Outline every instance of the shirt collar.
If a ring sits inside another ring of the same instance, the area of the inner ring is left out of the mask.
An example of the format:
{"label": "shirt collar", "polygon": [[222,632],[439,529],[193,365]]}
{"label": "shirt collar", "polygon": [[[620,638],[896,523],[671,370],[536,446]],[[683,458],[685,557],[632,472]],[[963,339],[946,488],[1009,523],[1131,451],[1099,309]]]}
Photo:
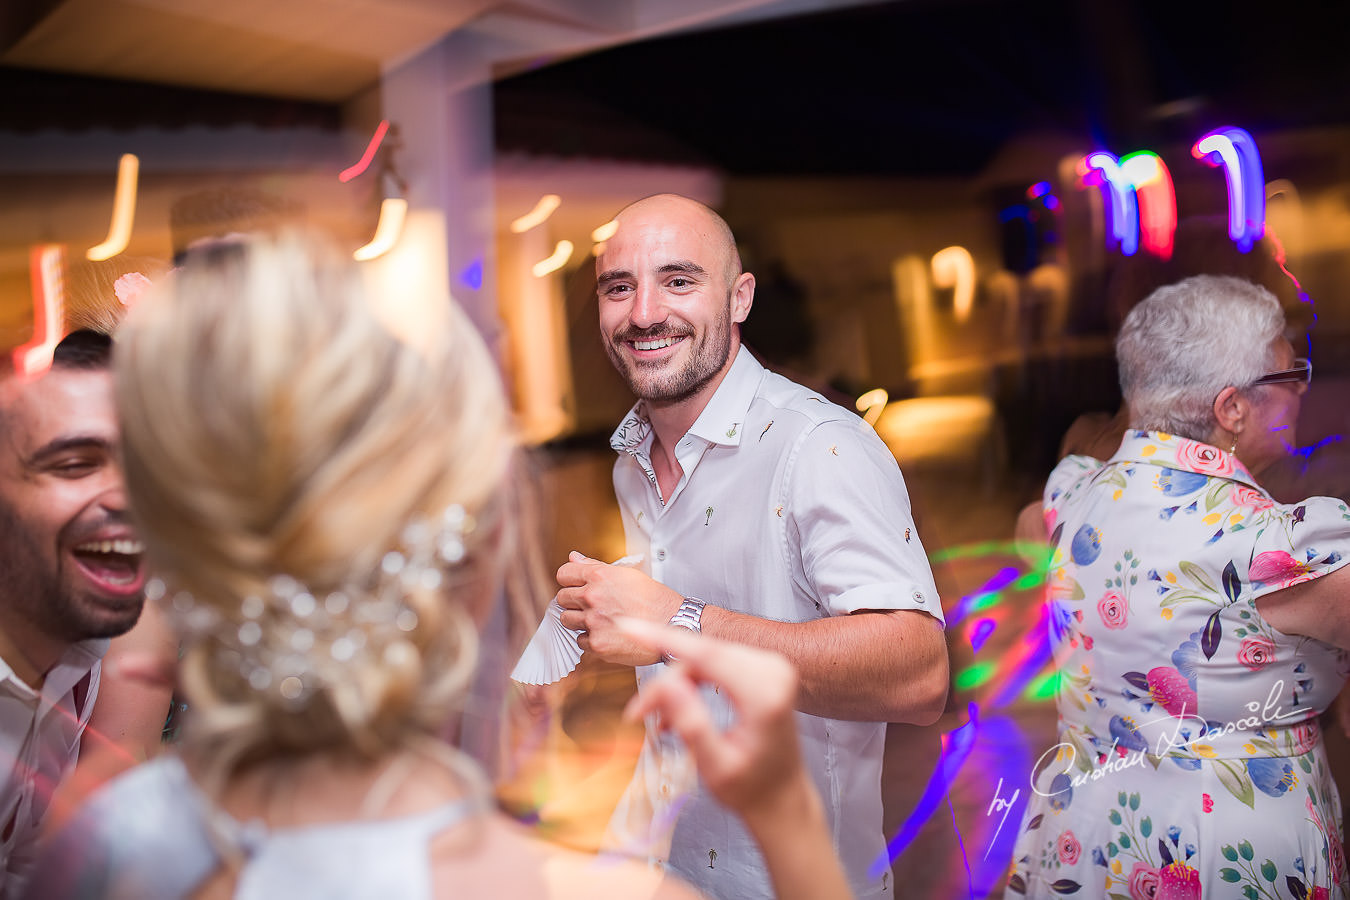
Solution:
{"label": "shirt collar", "polygon": [[[93,638],[70,645],[47,673],[44,679],[43,692],[53,694],[59,698],[98,664],[108,649],[109,638]],[[0,658],[0,683],[7,683],[26,696],[37,697],[38,693],[17,676],[8,662]]]}
{"label": "shirt collar", "polygon": [[[734,446],[739,445],[743,424],[765,370],[749,351],[742,345],[725,376],[688,433],[712,443]],[[610,447],[617,452],[637,452],[650,443],[652,430],[645,401],[639,400],[629,411],[611,436]]]}
{"label": "shirt collar", "polygon": [[1160,432],[1135,430],[1128,430],[1120,447],[1109,462],[1141,463],[1223,478],[1262,490],[1244,464],[1234,455],[1210,444]]}
{"label": "shirt collar", "polygon": [[739,446],[746,416],[766,370],[742,344],[729,370],[688,433],[714,444]]}

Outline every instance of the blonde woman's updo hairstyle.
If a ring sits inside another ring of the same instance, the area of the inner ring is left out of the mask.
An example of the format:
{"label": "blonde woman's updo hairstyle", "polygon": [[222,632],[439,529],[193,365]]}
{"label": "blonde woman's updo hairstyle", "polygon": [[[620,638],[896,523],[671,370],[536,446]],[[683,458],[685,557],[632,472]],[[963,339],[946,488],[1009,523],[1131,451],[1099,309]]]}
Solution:
{"label": "blonde woman's updo hairstyle", "polygon": [[400,297],[398,307],[418,319],[395,332],[351,260],[312,238],[293,234],[274,239],[231,239],[191,250],[179,269],[133,310],[119,336],[114,378],[130,504],[157,577],[147,593],[166,607],[184,639],[183,685],[192,710],[186,741],[209,750],[210,767],[219,778],[255,760],[329,750],[371,760],[436,732],[463,695],[475,665],[476,633],[471,613],[500,587],[482,574],[500,571],[501,502],[497,499],[514,453],[506,405],[493,363],[474,329],[453,304],[430,299],[420,306]]}

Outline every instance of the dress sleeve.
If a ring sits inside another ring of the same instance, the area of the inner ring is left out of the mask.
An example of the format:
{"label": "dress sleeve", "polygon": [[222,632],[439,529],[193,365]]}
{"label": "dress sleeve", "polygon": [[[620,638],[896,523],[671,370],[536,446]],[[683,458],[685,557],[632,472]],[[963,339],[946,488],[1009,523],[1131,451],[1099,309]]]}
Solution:
{"label": "dress sleeve", "polygon": [[1350,562],[1350,511],[1342,500],[1326,497],[1313,497],[1296,504],[1276,505],[1266,512],[1253,546],[1246,570],[1236,573],[1249,582],[1254,598],[1328,574]]}
{"label": "dress sleeve", "polygon": [[832,614],[840,615],[866,609],[880,610],[909,609],[923,611],[943,622],[941,604],[928,561],[914,523],[905,483],[893,456],[868,425],[860,420],[836,420],[815,425],[798,440],[785,482],[785,507],[789,512],[789,536],[798,540],[804,573],[817,598]]}

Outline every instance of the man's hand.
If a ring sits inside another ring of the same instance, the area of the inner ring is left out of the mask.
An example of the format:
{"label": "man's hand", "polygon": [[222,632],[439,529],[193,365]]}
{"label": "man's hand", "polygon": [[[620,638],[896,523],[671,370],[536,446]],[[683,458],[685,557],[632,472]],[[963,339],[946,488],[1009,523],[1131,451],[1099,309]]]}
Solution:
{"label": "man's hand", "polygon": [[648,665],[660,660],[650,644],[635,641],[629,635],[615,627],[614,617],[623,616],[665,625],[678,609],[683,598],[677,593],[634,568],[606,564],[575,551],[569,554],[569,562],[558,569],[557,580],[561,588],[556,599],[562,609],[561,622],[567,628],[585,632],[577,638],[582,651],[594,652],[607,662],[632,666]]}

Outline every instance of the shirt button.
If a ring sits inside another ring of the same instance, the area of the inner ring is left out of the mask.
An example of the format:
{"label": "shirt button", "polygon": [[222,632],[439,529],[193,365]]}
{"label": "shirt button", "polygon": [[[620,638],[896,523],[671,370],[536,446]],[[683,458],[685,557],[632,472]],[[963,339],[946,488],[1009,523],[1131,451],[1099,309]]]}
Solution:
{"label": "shirt button", "polygon": [[656,550],[656,557],[658,561],[664,561],[666,558],[666,550],[664,548]]}

